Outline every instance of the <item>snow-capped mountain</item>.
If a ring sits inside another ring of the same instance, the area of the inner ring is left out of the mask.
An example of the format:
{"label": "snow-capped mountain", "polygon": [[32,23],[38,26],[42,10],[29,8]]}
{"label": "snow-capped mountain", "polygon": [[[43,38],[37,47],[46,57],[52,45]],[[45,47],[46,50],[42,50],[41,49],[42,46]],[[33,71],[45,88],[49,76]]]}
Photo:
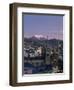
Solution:
{"label": "snow-capped mountain", "polygon": [[43,40],[47,38],[46,37],[42,35],[34,35],[33,37],[37,39]]}
{"label": "snow-capped mountain", "polygon": [[42,35],[34,35],[34,37],[39,38],[44,38],[44,36]]}

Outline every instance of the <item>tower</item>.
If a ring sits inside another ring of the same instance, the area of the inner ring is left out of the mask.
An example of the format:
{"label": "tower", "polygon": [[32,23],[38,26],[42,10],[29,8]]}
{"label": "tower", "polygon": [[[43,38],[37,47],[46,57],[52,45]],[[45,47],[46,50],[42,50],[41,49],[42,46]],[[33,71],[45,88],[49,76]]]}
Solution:
{"label": "tower", "polygon": [[46,50],[45,61],[46,65],[49,65],[50,63],[50,48],[48,46],[48,37],[47,35],[46,46]]}

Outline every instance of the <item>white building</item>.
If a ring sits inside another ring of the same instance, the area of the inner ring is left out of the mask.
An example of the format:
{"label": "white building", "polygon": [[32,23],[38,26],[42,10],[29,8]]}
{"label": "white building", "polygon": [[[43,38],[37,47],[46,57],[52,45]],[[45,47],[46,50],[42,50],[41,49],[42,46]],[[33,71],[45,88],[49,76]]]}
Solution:
{"label": "white building", "polygon": [[42,47],[37,47],[39,48],[35,51],[40,55],[42,54]]}

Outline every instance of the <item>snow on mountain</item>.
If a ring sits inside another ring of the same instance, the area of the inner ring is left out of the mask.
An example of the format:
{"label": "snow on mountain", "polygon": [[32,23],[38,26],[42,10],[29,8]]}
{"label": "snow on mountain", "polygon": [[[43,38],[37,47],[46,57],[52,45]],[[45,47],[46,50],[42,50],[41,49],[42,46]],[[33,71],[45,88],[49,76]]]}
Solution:
{"label": "snow on mountain", "polygon": [[45,36],[41,35],[34,35],[34,37],[40,39],[41,38],[45,38]]}

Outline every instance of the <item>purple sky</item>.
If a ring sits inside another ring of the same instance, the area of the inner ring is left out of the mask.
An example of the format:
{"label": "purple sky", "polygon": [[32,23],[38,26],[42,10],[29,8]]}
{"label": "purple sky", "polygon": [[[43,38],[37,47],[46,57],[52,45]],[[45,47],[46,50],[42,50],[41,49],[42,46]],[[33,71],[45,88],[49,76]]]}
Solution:
{"label": "purple sky", "polygon": [[23,17],[24,24],[23,22],[24,26],[23,25],[24,29],[24,36],[27,37],[31,37],[37,35],[43,35],[45,37],[49,36],[47,37],[50,39],[61,39],[62,41],[63,37],[63,16],[59,15],[40,15],[30,14],[32,15],[28,14],[24,14]]}

